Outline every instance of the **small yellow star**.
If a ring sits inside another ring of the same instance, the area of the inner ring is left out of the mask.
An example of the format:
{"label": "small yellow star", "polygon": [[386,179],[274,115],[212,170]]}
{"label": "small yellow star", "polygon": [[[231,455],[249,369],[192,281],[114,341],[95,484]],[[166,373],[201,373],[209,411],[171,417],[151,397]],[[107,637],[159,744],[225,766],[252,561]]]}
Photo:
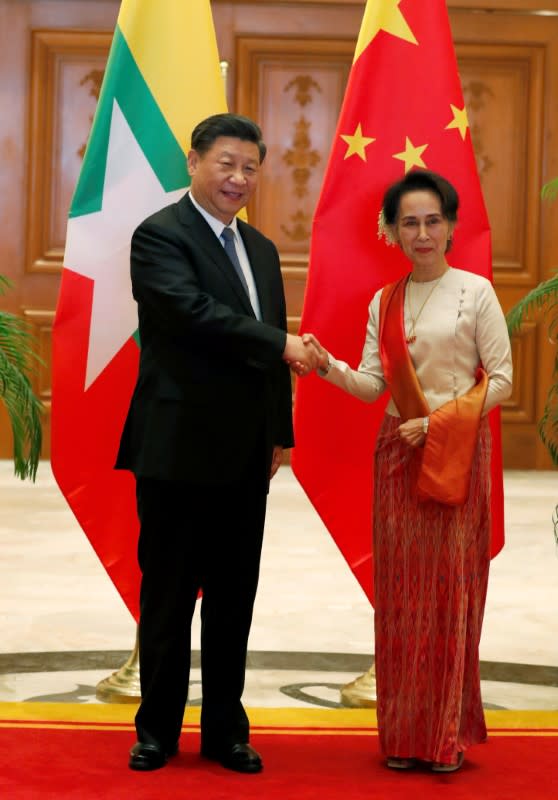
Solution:
{"label": "small yellow star", "polygon": [[451,109],[454,117],[452,121],[446,126],[446,130],[457,128],[459,131],[463,140],[465,139],[467,129],[469,126],[466,108],[460,109],[452,104],[450,104]]}
{"label": "small yellow star", "polygon": [[354,154],[357,154],[364,161],[366,161],[366,157],[365,148],[370,144],[374,142],[375,138],[363,136],[360,122],[357,126],[353,135],[341,135],[341,138],[349,145],[345,154],[344,159],[348,158]]}
{"label": "small yellow star", "polygon": [[405,149],[403,152],[393,155],[394,158],[404,161],[405,165],[405,174],[414,166],[425,168],[427,167],[421,157],[428,145],[424,145],[415,147],[407,136]]}
{"label": "small yellow star", "polygon": [[366,4],[364,15],[354,56],[354,63],[366,48],[381,30],[414,44],[418,43],[399,7],[401,0],[377,0]]}

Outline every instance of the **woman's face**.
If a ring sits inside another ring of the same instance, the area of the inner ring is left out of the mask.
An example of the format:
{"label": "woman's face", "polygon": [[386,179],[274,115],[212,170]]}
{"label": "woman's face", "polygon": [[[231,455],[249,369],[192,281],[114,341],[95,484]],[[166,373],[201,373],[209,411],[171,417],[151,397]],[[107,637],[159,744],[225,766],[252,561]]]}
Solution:
{"label": "woman's face", "polygon": [[417,190],[406,193],[401,197],[398,217],[394,231],[396,240],[405,254],[417,268],[430,269],[446,265],[445,254],[447,247],[448,240],[453,232],[454,224],[449,222],[442,214],[440,199],[435,193],[427,190]]}

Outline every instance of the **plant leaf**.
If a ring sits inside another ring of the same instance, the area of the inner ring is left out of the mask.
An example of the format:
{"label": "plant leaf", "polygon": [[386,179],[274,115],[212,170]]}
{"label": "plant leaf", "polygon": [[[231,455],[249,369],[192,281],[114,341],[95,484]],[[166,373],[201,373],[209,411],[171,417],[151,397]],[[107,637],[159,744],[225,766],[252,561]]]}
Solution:
{"label": "plant leaf", "polygon": [[554,337],[557,323],[551,312],[558,306],[558,273],[547,281],[542,282],[521,299],[510,309],[506,315],[506,320],[510,336],[519,330],[524,320],[534,312],[542,311],[547,319],[549,316],[549,331],[552,339]]}
{"label": "plant leaf", "polygon": [[42,436],[41,416],[43,408],[41,403],[33,392],[28,378],[0,350],[0,394],[5,404],[10,421],[13,435],[13,450],[15,474],[23,479],[28,478],[35,479],[41,452]]}
{"label": "plant leaf", "polygon": [[558,355],[554,361],[553,379],[553,383],[550,388],[546,399],[544,411],[538,426],[541,439],[547,448],[551,456],[553,463],[558,467]]}
{"label": "plant leaf", "polygon": [[541,196],[543,199],[552,201],[558,197],[558,177],[552,180],[543,186],[541,192]]}
{"label": "plant leaf", "polygon": [[[42,422],[41,418],[43,407],[39,399],[35,396],[29,378],[43,362],[34,351],[34,339],[26,321],[8,312],[0,311],[0,396],[6,407],[13,434],[13,454],[15,474],[21,478],[35,480],[41,452],[42,438]],[[0,274],[0,295],[12,284]]]}

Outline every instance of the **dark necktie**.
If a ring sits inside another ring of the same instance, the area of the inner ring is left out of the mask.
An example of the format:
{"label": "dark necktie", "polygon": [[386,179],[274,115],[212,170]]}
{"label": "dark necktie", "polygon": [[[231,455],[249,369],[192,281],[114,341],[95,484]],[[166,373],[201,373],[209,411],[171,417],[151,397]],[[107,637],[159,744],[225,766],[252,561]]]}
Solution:
{"label": "dark necktie", "polygon": [[234,231],[229,227],[225,227],[222,232],[221,235],[224,241],[224,249],[233,265],[237,274],[248,297],[249,297],[249,293],[248,286],[239,261],[234,240]]}

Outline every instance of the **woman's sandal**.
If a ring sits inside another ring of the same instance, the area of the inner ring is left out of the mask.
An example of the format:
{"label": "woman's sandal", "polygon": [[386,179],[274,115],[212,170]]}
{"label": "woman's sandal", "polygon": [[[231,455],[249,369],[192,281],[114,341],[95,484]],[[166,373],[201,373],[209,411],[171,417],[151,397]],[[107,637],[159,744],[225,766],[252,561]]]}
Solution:
{"label": "woman's sandal", "polygon": [[457,762],[454,764],[449,764],[437,762],[433,762],[431,766],[431,771],[438,773],[451,773],[455,772],[460,769],[463,763],[464,757],[464,751],[459,751],[457,758]]}
{"label": "woman's sandal", "polygon": [[391,769],[402,770],[409,770],[414,768],[417,764],[417,760],[413,758],[388,757],[386,761],[387,767]]}

